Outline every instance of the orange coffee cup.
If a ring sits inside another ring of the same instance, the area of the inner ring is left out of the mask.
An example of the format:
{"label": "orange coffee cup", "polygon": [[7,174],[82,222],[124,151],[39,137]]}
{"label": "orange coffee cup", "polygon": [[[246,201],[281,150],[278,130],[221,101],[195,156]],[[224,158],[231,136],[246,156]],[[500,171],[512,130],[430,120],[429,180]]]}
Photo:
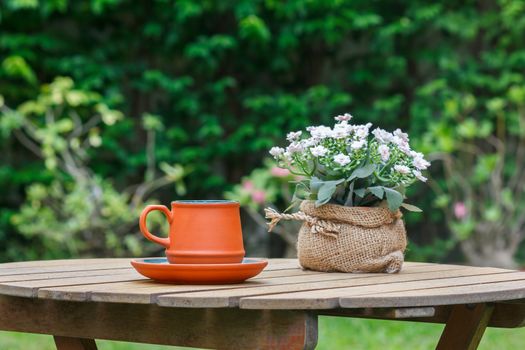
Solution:
{"label": "orange coffee cup", "polygon": [[[237,263],[241,262],[245,254],[243,243],[240,219],[240,207],[238,202],[223,200],[183,200],[171,202],[171,211],[164,205],[149,205],[142,211],[139,222],[141,231],[146,238],[165,247],[168,261],[173,264],[204,264],[227,263]],[[146,217],[152,210],[158,210],[164,213],[170,225],[169,238],[160,238],[150,233],[146,226]]]}

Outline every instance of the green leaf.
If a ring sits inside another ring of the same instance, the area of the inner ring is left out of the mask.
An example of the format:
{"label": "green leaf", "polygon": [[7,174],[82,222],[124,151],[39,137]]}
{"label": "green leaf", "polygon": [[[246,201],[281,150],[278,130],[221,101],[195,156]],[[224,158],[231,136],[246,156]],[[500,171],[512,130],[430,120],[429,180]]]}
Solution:
{"label": "green leaf", "polygon": [[335,191],[336,191],[337,185],[336,181],[328,181],[330,182],[325,182],[319,189],[319,191],[317,195],[317,199],[315,203],[316,207],[320,206],[328,202],[331,198]]}
{"label": "green leaf", "polygon": [[406,203],[402,203],[401,206],[402,207],[407,210],[413,212],[422,212],[422,210],[418,207],[417,206]]}
{"label": "green leaf", "polygon": [[240,32],[239,34],[241,38],[247,39],[251,39],[255,41],[260,41],[264,42],[268,41],[271,37],[271,33],[268,28],[265,22],[259,17],[255,15],[250,15],[247,17],[242,19],[239,24]]}
{"label": "green leaf", "polygon": [[308,198],[311,194],[310,190],[307,185],[303,182],[297,182],[295,188],[292,198],[292,202],[294,203],[299,202],[303,200]]}
{"label": "green leaf", "polygon": [[[354,188],[355,182],[350,182],[348,189],[348,195],[346,200],[344,203],[345,206],[354,206],[353,198]],[[343,196],[344,194],[344,188],[343,190]]]}
{"label": "green leaf", "polygon": [[401,205],[403,201],[403,196],[398,192],[392,189],[384,187],[384,189],[389,209],[393,212],[397,210]]}
{"label": "green leaf", "polygon": [[14,77],[20,77],[24,79],[27,83],[33,84],[37,82],[37,79],[35,73],[24,58],[20,56],[9,56],[2,61],[1,68],[5,73],[6,75]]}
{"label": "green leaf", "polygon": [[310,191],[313,193],[317,193],[324,182],[318,178],[314,176],[313,176],[310,181]]}
{"label": "green leaf", "polygon": [[363,198],[365,196],[366,190],[365,188],[358,188],[360,189],[355,189],[354,192],[358,197]]}
{"label": "green leaf", "polygon": [[381,186],[372,186],[374,187],[369,187],[368,190],[375,196],[380,199],[383,199],[384,193],[384,188]]}
{"label": "green leaf", "polygon": [[375,164],[368,164],[364,166],[355,170],[350,176],[347,181],[351,181],[355,179],[356,178],[365,178],[369,176],[374,172],[376,168]]}

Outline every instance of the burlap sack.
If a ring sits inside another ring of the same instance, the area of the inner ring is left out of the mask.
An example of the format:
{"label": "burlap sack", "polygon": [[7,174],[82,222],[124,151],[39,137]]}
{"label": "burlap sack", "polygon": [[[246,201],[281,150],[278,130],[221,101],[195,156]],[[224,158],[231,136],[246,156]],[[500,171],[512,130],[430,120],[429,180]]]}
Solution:
{"label": "burlap sack", "polygon": [[297,245],[299,262],[304,268],[319,271],[362,272],[380,272],[395,273],[400,271],[404,258],[404,252],[407,244],[405,227],[400,212],[392,213],[387,208],[369,207],[349,207],[330,204],[326,204],[316,208],[313,201],[302,201],[301,210],[306,215],[337,225],[335,234],[324,234],[311,229],[315,224],[305,221],[300,230]]}

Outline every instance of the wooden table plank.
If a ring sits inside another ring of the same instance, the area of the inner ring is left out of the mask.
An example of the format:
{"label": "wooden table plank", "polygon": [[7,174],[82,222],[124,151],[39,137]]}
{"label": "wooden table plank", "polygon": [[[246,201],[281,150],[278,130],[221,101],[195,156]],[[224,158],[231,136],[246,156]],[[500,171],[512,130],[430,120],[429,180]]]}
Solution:
{"label": "wooden table plank", "polygon": [[[399,279],[391,283],[385,283],[315,291],[284,293],[242,298],[240,302],[240,307],[250,309],[327,309],[339,307],[386,307],[403,306],[390,304],[390,296],[386,295],[381,298],[383,293],[399,291],[403,292],[418,289],[443,287],[442,292],[444,296],[448,295],[453,286],[464,286],[463,291],[476,288],[479,296],[479,302],[493,301],[496,295],[489,293],[490,289],[498,288],[494,282],[499,282],[500,289],[511,288],[507,296],[502,299],[515,299],[525,296],[525,272],[509,272],[461,277],[456,277],[428,280],[423,279],[418,281],[403,282]],[[412,301],[409,306],[428,306],[435,305],[430,297],[417,303],[418,292],[414,292]],[[369,300],[372,293],[379,295],[370,304],[363,301]],[[427,293],[432,293],[433,289],[429,289]],[[450,297],[447,302],[453,304]],[[397,300],[406,300],[402,297]]]}
{"label": "wooden table plank", "polygon": [[[328,273],[301,270],[296,268],[284,270],[265,270],[259,275],[242,284],[228,285],[173,285],[156,283],[151,281],[127,282],[120,284],[103,284],[45,288],[38,291],[38,297],[60,300],[119,302],[138,303],[155,303],[158,296],[170,293],[176,293],[211,290],[235,289],[256,287],[266,283],[271,284],[297,283],[299,281],[315,281],[360,278],[364,276],[374,277],[378,274],[362,274]],[[465,267],[453,265],[447,266],[420,264],[408,264],[403,273],[425,270],[429,271],[440,270],[462,269]],[[278,277],[294,277],[289,281]]]}
{"label": "wooden table plank", "polygon": [[[125,302],[136,303],[155,303],[156,296],[161,294],[178,291],[240,288],[244,284],[222,285],[177,285],[158,283],[149,279],[139,281],[90,284],[41,288],[38,292],[38,297],[44,299],[79,301]],[[302,271],[298,269],[285,269],[281,270],[276,270],[264,271],[259,275],[247,281],[248,284],[261,279],[270,279],[289,276],[318,275],[323,273],[311,271]]]}
{"label": "wooden table plank", "polygon": [[[24,272],[26,274],[0,276],[0,293],[11,295],[67,300],[85,301],[141,303],[158,303],[165,306],[204,307],[234,307],[240,305],[248,308],[259,303],[271,308],[286,304],[286,308],[296,308],[301,304],[310,303],[310,308],[321,308],[354,305],[355,299],[364,295],[376,292],[381,287],[381,294],[391,292],[402,292],[413,289],[449,287],[449,283],[462,283],[467,286],[475,281],[508,281],[510,274],[508,270],[422,263],[406,263],[401,273],[393,275],[381,274],[353,274],[312,272],[299,269],[297,260],[293,259],[270,260],[269,265],[261,275],[243,284],[211,286],[171,285],[155,283],[141,276],[129,267],[97,270],[101,267],[128,264],[130,259],[105,259],[101,260],[77,260],[68,266],[64,266],[68,261],[55,262],[55,266],[34,267],[42,262],[8,264],[9,268],[1,265],[3,273]],[[487,275],[492,274],[500,276],[492,278]],[[478,275],[483,277],[468,277]]]}
{"label": "wooden table plank", "polygon": [[124,274],[128,273],[129,274],[132,269],[126,268],[120,268],[116,269],[107,269],[85,270],[79,271],[57,272],[38,273],[30,274],[29,273],[12,275],[0,276],[0,283],[17,282],[28,281],[43,280],[60,279],[64,279],[78,277],[86,277],[90,276],[92,277],[97,276],[112,275],[124,273]]}
{"label": "wooden table plank", "polygon": [[402,307],[408,305],[414,306],[443,305],[463,304],[513,300],[525,298],[525,279],[516,280],[484,283],[477,283],[461,286],[439,288],[408,290],[410,291],[398,291],[389,293],[371,294],[366,296],[362,296],[353,300],[349,299],[345,301],[341,299],[341,303],[346,304],[351,304],[353,308],[361,305],[373,303],[379,307]]}
{"label": "wooden table plank", "polygon": [[6,270],[23,268],[26,269],[44,267],[57,267],[81,265],[101,265],[127,263],[129,264],[130,258],[110,258],[108,259],[72,259],[50,260],[42,260],[30,261],[16,262],[4,263],[0,264],[0,271]]}
{"label": "wooden table plank", "polygon": [[[275,283],[275,285],[268,284],[251,288],[246,288],[231,290],[198,292],[162,295],[158,297],[158,304],[162,306],[181,307],[239,307],[239,300],[243,298],[260,295],[268,295],[280,293],[299,293],[318,296],[324,295],[340,288],[363,286],[379,286],[383,284],[415,282],[430,280],[434,280],[472,275],[472,270],[468,268],[452,268],[448,270],[439,270],[437,266],[435,271],[429,271],[428,267],[418,269],[417,267],[404,269],[402,273],[396,274],[341,274],[345,277],[330,280],[326,279],[320,284],[320,280],[309,281],[305,280],[297,283]],[[485,274],[506,273],[500,269],[487,268],[483,270]]]}
{"label": "wooden table plank", "polygon": [[110,275],[106,275],[90,277],[83,277],[62,279],[40,280],[17,282],[12,282],[0,283],[0,294],[6,295],[26,297],[37,297],[38,290],[41,288],[59,286],[89,284],[114,282],[119,281],[124,281],[145,280],[146,278],[140,275],[134,270],[127,271],[129,272]]}
{"label": "wooden table plank", "polygon": [[[166,286],[158,287],[152,287],[155,289],[135,289],[121,290],[95,291],[91,292],[90,300],[97,301],[118,302],[124,298],[128,302],[143,302],[156,303],[159,296],[176,293],[191,293],[201,291],[205,291],[212,293],[219,291],[226,293],[233,291],[238,293],[242,290],[251,290],[254,288],[263,288],[264,286],[279,285],[288,285],[300,283],[307,283],[319,285],[325,283],[325,281],[342,280],[377,276],[374,274],[358,274],[336,273],[313,273],[310,271],[305,271],[295,270],[294,275],[269,278],[263,276],[254,278],[244,283],[235,285],[226,286],[222,285],[216,286],[211,285],[205,286],[199,285],[189,286],[171,286],[167,288]],[[416,266],[407,267],[406,273],[419,271],[428,267]],[[148,294],[145,299],[144,294]]]}
{"label": "wooden table plank", "polygon": [[126,261],[121,261],[113,262],[110,264],[76,264],[69,266],[55,266],[33,267],[20,267],[16,268],[4,269],[0,271],[0,277],[19,275],[46,273],[72,272],[77,271],[82,271],[103,270],[120,268],[129,269],[133,269],[128,260]]}
{"label": "wooden table plank", "polygon": [[[146,278],[138,274],[130,265],[130,259],[117,259],[81,260],[72,260],[70,265],[66,265],[68,260],[57,261],[53,262],[38,262],[16,263],[0,264],[0,266],[4,266],[0,282],[0,294],[29,297],[37,296],[38,289],[47,287],[68,286],[72,286],[86,284],[93,284],[110,283],[122,281],[144,280]],[[282,271],[297,268],[298,264],[297,259],[276,259],[270,261],[267,267],[267,271]],[[101,273],[94,273],[91,277],[79,278],[62,278],[58,276],[55,278],[35,278],[34,274],[46,274],[68,272],[100,271]],[[115,267],[122,267],[124,271],[120,272],[113,272]],[[37,267],[42,264],[51,266]]]}

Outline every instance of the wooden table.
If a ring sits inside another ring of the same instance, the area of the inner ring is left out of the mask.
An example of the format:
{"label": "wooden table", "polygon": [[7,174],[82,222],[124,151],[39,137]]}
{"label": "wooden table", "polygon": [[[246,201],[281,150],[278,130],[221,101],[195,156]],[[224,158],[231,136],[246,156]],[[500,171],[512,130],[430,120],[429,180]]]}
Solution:
{"label": "wooden table", "polygon": [[102,339],[222,349],[313,349],[317,341],[317,315],[327,315],[440,323],[447,323],[438,344],[438,349],[476,349],[487,326],[511,328],[525,326],[525,291],[525,272],[499,269],[407,262],[400,274],[351,274],[302,271],[294,259],[272,259],[266,269],[257,277],[239,285],[170,285],[156,283],[137,274],[127,259],[89,259],[24,262],[0,264],[0,330],[53,334],[58,349],[96,349],[95,339]]}

